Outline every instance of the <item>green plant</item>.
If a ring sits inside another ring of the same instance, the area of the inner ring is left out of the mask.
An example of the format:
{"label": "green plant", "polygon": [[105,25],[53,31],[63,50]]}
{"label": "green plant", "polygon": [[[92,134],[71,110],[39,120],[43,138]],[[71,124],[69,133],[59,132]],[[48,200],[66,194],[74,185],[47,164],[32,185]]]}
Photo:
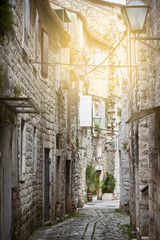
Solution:
{"label": "green plant", "polygon": [[95,194],[98,187],[98,182],[97,173],[94,169],[92,165],[88,166],[87,165],[86,172],[86,178],[87,192],[93,192],[91,193]]}
{"label": "green plant", "polygon": [[133,231],[131,225],[127,224],[122,224],[124,225],[120,225],[120,229],[122,230],[123,234],[124,234],[128,235],[129,239],[135,238],[136,236],[136,235]]}
{"label": "green plant", "polygon": [[100,126],[96,125],[94,126],[96,127],[94,127],[97,132],[98,132],[98,137],[100,135],[102,131],[101,132]]}
{"label": "green plant", "polygon": [[15,26],[13,19],[12,7],[9,0],[1,0],[0,7],[0,43],[3,44],[6,39],[9,39],[9,34],[13,29],[14,24]]}
{"label": "green plant", "polygon": [[128,151],[127,146],[128,148],[128,143],[126,142],[121,144],[123,145],[122,148],[124,151]]}
{"label": "green plant", "polygon": [[119,210],[121,209],[116,209],[115,208],[114,213],[120,214],[125,216],[129,216],[130,215],[126,212],[123,212]]}
{"label": "green plant", "polygon": [[108,142],[109,145],[112,146],[114,145],[114,142]]}
{"label": "green plant", "polygon": [[79,134],[77,132],[76,139],[76,144],[77,152],[79,150],[80,142],[79,138]]}
{"label": "green plant", "polygon": [[18,85],[15,85],[14,88],[14,93],[16,97],[19,97],[22,93],[23,89],[24,88]]}
{"label": "green plant", "polygon": [[121,109],[122,108],[118,107],[117,114],[118,117],[121,117]]}
{"label": "green plant", "polygon": [[113,193],[114,190],[116,185],[116,181],[113,174],[108,172],[107,171],[106,176],[103,180],[102,185],[102,193]]}

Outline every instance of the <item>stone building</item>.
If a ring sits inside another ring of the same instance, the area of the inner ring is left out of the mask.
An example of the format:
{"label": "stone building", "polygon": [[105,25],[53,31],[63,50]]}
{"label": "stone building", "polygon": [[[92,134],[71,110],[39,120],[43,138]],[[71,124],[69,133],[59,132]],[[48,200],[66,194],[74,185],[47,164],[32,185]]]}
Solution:
{"label": "stone building", "polygon": [[[1,204],[0,213],[0,230],[2,239],[28,239],[29,235],[37,228],[52,221],[56,218],[63,218],[66,213],[76,212],[78,206],[83,206],[85,198],[85,172],[87,165],[91,164],[100,173],[100,182],[107,171],[112,172],[117,179],[117,186],[114,197],[119,198],[119,162],[117,137],[118,125],[117,114],[119,107],[120,84],[117,84],[119,71],[117,66],[123,64],[117,50],[121,40],[116,37],[123,32],[122,23],[119,17],[119,5],[107,5],[103,8],[90,1],[71,1],[21,0],[15,0],[12,7],[13,17],[15,23],[14,30],[10,35],[9,41],[0,46],[3,57],[0,61],[0,155],[0,183],[0,200]],[[100,132],[94,127],[93,119],[97,114],[101,117]],[[105,64],[101,64],[102,59],[106,58]],[[81,104],[85,98],[87,105]],[[114,30],[107,28],[111,24]],[[99,198],[101,198],[101,192],[98,192]],[[101,82],[97,85],[97,79]],[[95,29],[91,27],[94,23]],[[85,116],[84,111],[88,110]],[[97,69],[97,65],[102,68]]]}
{"label": "stone building", "polygon": [[[70,43],[73,61],[72,66],[79,78],[80,108],[80,123],[77,134],[77,138],[80,144],[78,153],[80,158],[80,166],[81,171],[80,176],[79,204],[83,206],[85,193],[85,172],[87,165],[92,164],[99,173],[101,182],[107,171],[112,173],[115,175],[117,182],[117,187],[115,191],[115,197],[119,198],[119,164],[118,141],[118,129],[119,117],[117,117],[118,111],[120,107],[120,88],[121,84],[118,79],[119,71],[115,66],[122,65],[123,61],[121,54],[119,55],[117,50],[109,57],[111,49],[113,49],[119,41],[122,36],[124,27],[120,18],[120,10],[119,5],[108,3],[105,7],[94,3],[91,1],[56,1],[50,0],[51,5],[54,9],[66,11],[71,21],[67,27],[71,36],[71,43]],[[93,118],[97,115],[95,114],[101,115],[102,120],[100,124],[101,133],[97,135],[97,131],[94,128]],[[106,58],[103,64],[100,63]],[[101,192],[98,194],[101,199]],[[99,65],[99,69],[95,67]],[[121,53],[123,50],[121,46]]]}
{"label": "stone building", "polygon": [[63,23],[60,19],[55,11],[51,9],[48,1],[41,0],[37,1],[31,1],[27,0],[21,1],[17,0],[12,2],[13,4],[12,8],[15,25],[13,30],[9,36],[9,41],[0,46],[2,57],[0,63],[1,68],[0,109],[0,183],[0,231],[1,239],[5,240],[14,239],[28,239],[29,235],[38,227],[58,217],[63,217],[66,213],[76,211],[78,200],[78,169],[77,154],[73,151],[76,146],[76,125],[78,121],[77,106],[78,102],[77,97],[77,91],[78,87],[73,87],[72,93],[69,86],[76,82],[76,76],[73,71],[70,74],[67,68],[70,62],[69,47],[70,37],[66,31]]}
{"label": "stone building", "polygon": [[[126,111],[126,117],[128,114],[129,145],[128,143],[130,170],[130,206],[131,222],[137,231],[137,239],[146,239],[155,240],[160,239],[159,204],[159,130],[159,107],[160,101],[159,88],[160,84],[159,79],[159,41],[152,41],[154,40],[140,42],[140,41],[131,40],[132,37],[129,33],[128,38],[128,65],[136,67],[133,69],[128,69],[128,89],[127,93],[128,101],[128,111]],[[145,3],[149,4],[149,13],[146,20],[146,32],[140,36],[158,37],[160,28],[159,25],[160,14],[159,12],[160,8],[159,1],[148,1],[146,0]],[[124,118],[123,125],[126,120],[127,117]]]}

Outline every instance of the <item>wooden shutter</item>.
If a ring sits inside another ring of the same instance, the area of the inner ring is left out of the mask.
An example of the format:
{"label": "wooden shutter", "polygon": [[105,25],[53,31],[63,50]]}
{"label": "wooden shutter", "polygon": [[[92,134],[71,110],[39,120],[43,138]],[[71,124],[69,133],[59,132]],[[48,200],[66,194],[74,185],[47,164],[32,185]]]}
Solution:
{"label": "wooden shutter", "polygon": [[48,63],[47,65],[48,61],[48,35],[43,29],[42,31],[41,46],[41,63],[42,61],[41,70],[42,74],[45,74],[46,77],[48,74]]}
{"label": "wooden shutter", "polygon": [[38,52],[38,41],[39,27],[39,14],[36,8],[36,12],[35,25],[35,60],[37,60]]}
{"label": "wooden shutter", "polygon": [[28,46],[28,42],[29,28],[29,0],[25,0],[25,4],[24,19],[24,41],[27,46]]}
{"label": "wooden shutter", "polygon": [[80,113],[79,111],[80,117],[80,126],[83,127],[91,127],[92,125],[92,97],[90,96],[80,96],[80,109],[79,107]]}
{"label": "wooden shutter", "polygon": [[99,117],[101,118],[100,127],[100,128],[105,129],[105,103],[103,100],[99,105]]}

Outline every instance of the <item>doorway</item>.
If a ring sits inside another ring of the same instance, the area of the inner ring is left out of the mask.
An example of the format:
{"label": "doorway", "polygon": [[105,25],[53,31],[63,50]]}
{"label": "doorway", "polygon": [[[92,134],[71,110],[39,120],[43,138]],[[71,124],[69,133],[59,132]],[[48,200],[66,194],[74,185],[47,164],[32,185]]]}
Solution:
{"label": "doorway", "polygon": [[49,184],[49,157],[50,149],[46,148],[44,150],[45,161],[44,166],[44,221],[47,222],[49,220],[50,216],[50,211],[49,213],[50,206],[49,195],[50,197]]}
{"label": "doorway", "polygon": [[3,181],[2,188],[2,208],[1,212],[2,216],[2,240],[10,240],[11,238],[11,206],[12,202],[11,193],[11,172],[12,152],[12,133],[11,124],[8,122],[4,122],[4,130],[3,137],[4,143],[3,141],[4,146],[3,151],[3,166],[2,173],[3,171],[2,178],[2,183]]}
{"label": "doorway", "polygon": [[97,172],[98,186],[96,193],[97,195],[97,200],[102,200],[102,195],[100,187],[101,171],[102,170],[98,170],[95,172]]}
{"label": "doorway", "polygon": [[66,189],[65,194],[66,192],[65,197],[65,205],[66,213],[70,213],[71,209],[71,160],[66,160]]}
{"label": "doorway", "polygon": [[57,156],[56,161],[56,200],[55,213],[56,217],[60,216],[61,210],[61,157],[59,156]]}

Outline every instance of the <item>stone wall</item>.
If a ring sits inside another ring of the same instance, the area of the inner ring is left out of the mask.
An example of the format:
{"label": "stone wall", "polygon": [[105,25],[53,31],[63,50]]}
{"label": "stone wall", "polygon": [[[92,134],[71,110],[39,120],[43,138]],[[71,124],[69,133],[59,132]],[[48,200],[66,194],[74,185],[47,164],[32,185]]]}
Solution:
{"label": "stone wall", "polygon": [[119,147],[120,167],[120,207],[122,211],[126,211],[129,212],[129,208],[130,190],[130,177],[129,160],[128,151],[129,147],[128,136],[128,127],[126,123],[128,119],[128,107],[126,103],[127,101],[128,92],[126,91],[128,90],[127,86],[127,82],[124,78],[122,85],[122,89],[121,112],[121,120],[119,128],[120,133],[119,134]]}
{"label": "stone wall", "polygon": [[[137,231],[137,238],[140,239],[144,236],[148,236],[149,239],[159,239],[159,211],[158,207],[159,183],[159,139],[159,111],[147,116],[147,114],[141,119],[129,124],[129,135],[130,141],[129,147],[130,169],[131,176],[130,183],[130,205],[131,221],[132,225],[136,227]],[[131,81],[129,84],[128,96],[129,104],[129,116],[131,116],[134,112],[159,106],[159,69],[158,64],[159,58],[159,54],[157,50],[158,41],[150,41],[149,44],[153,48],[137,42],[131,44],[135,44],[136,54],[136,63],[139,65],[135,75],[132,71]],[[158,22],[159,20],[159,5],[158,1],[144,1],[150,5],[149,15],[147,16],[146,35],[151,36],[158,36],[159,28]]]}
{"label": "stone wall", "polygon": [[[51,10],[48,3],[46,2],[44,11],[44,4],[40,1],[30,1],[29,36],[27,49],[23,47],[23,43],[24,1],[17,0],[14,10],[14,19],[16,24],[14,28],[14,32],[10,35],[10,42],[0,47],[3,57],[0,61],[2,68],[2,72],[5,77],[3,80],[0,92],[1,97],[19,97],[23,96],[32,98],[37,106],[41,109],[39,115],[33,114],[21,113],[14,116],[10,116],[9,120],[11,127],[11,134],[15,137],[12,141],[11,148],[11,158],[14,165],[8,167],[12,176],[8,176],[7,188],[9,192],[7,203],[9,208],[6,218],[6,226],[0,224],[3,236],[2,239],[9,239],[11,235],[13,239],[27,239],[34,230],[49,221],[53,221],[57,217],[64,217],[66,212],[76,212],[78,200],[77,196],[79,180],[79,171],[78,156],[73,154],[76,143],[75,139],[78,118],[77,111],[77,95],[78,88],[72,91],[71,100],[71,105],[67,100],[67,95],[70,93],[63,79],[60,83],[58,105],[57,102],[57,75],[55,62],[57,61],[57,55],[61,47],[66,48],[69,39],[56,15]],[[41,75],[41,50],[42,38],[41,40],[42,29],[46,31],[49,37],[48,48],[48,61],[50,64],[48,67],[48,76]],[[2,139],[1,152],[2,164],[0,169],[2,176],[8,173],[4,167],[6,150],[4,151],[4,126],[7,120],[6,116],[10,115],[11,110],[3,105],[1,105],[1,125],[0,134]],[[38,54],[38,57],[35,63],[35,16],[37,7],[39,14]],[[23,171],[21,174],[21,145],[23,140],[25,148],[25,158]],[[66,174],[70,182],[69,189],[69,207],[66,211]],[[68,115],[70,119],[69,130],[71,134],[69,144],[67,144],[67,106],[69,110]],[[1,187],[1,202],[4,207],[6,192]],[[61,157],[59,176],[57,176],[57,158]],[[21,124],[22,118],[25,123],[25,132],[22,141],[22,129]],[[57,145],[57,134],[61,135],[60,142],[60,149]],[[56,200],[56,190],[60,188],[59,196],[61,201]],[[21,96],[17,96],[16,89],[21,89]],[[33,163],[33,152],[37,151],[34,160],[37,164]],[[47,179],[47,185],[45,185],[45,176]],[[2,206],[1,214],[5,211]],[[61,71],[65,72],[64,66]],[[47,186],[47,196],[45,192]],[[61,187],[57,185],[60,182]],[[11,179],[15,180],[12,183]],[[3,186],[3,179],[1,180]]]}

